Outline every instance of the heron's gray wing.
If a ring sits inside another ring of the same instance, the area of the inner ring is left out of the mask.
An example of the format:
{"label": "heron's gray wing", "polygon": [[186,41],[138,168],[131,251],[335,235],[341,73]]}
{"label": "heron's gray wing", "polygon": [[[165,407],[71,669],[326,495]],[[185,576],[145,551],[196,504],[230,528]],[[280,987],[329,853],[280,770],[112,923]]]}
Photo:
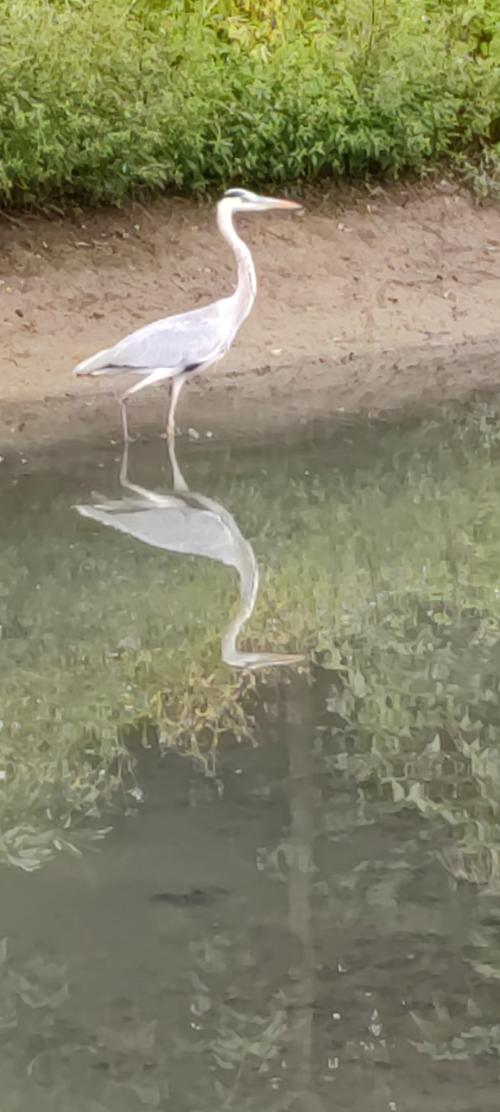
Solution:
{"label": "heron's gray wing", "polygon": [[181,369],[197,365],[216,358],[223,352],[232,333],[231,324],[225,317],[219,302],[206,307],[156,321],[130,334],[107,352],[106,362],[108,366],[156,369],[160,367]]}

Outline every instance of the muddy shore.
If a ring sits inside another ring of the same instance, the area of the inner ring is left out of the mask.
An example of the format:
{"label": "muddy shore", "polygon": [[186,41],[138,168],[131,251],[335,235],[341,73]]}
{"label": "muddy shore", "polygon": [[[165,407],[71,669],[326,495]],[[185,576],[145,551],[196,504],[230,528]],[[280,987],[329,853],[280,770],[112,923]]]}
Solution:
{"label": "muddy shore", "polygon": [[[283,431],[340,413],[381,415],[413,412],[482,392],[496,391],[500,385],[500,206],[480,205],[455,185],[445,182],[433,188],[379,188],[311,198],[303,217],[256,216],[239,219],[240,230],[254,251],[259,283],[257,305],[225,361],[185,387],[178,412],[179,429],[237,436],[251,429],[265,433]],[[234,281],[234,263],[215,226],[213,206],[166,199],[147,206],[132,203],[128,208],[66,218],[38,216],[0,217],[0,303],[4,337],[1,367],[0,453],[5,457],[91,436],[120,438],[117,396],[125,387],[124,380],[76,381],[70,373],[74,363],[152,319],[199,305],[229,291]],[[145,434],[160,430],[167,396],[157,389],[140,396],[130,407],[131,430]]]}

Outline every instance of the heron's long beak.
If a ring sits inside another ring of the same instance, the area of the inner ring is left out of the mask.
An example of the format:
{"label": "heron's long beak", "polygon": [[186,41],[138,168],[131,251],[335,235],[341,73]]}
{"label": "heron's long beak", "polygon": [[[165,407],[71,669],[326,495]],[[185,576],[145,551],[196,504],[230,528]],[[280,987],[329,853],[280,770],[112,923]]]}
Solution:
{"label": "heron's long beak", "polygon": [[282,198],[276,198],[264,196],[260,196],[259,200],[265,208],[284,209],[288,210],[303,211],[304,206],[300,203]]}

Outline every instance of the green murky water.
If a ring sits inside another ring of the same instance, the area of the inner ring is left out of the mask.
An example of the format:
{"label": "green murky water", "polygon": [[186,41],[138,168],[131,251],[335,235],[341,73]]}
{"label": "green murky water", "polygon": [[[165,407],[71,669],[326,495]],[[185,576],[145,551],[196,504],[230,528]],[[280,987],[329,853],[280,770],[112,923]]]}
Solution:
{"label": "green murky water", "polygon": [[[2,464],[0,578],[0,1079],[1,1112],[125,1112],[151,1108],[190,1112],[341,1109],[408,1112],[487,1112],[497,1106],[500,1075],[500,704],[500,420],[494,407],[408,426],[333,427],[313,441],[243,446],[180,442],[171,462],[162,442],[134,445],[120,483],[119,448],[76,450],[47,468]],[[269,654],[306,654],[306,665],[278,663]],[[244,665],[274,664],[250,675]]]}

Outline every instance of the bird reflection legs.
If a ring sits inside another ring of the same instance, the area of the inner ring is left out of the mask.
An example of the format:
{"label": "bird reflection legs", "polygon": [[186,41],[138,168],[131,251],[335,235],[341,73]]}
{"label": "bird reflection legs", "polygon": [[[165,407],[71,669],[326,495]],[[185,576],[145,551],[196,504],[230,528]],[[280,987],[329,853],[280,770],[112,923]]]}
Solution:
{"label": "bird reflection legs", "polygon": [[[128,477],[129,448],[130,438],[124,444],[120,468],[119,479],[121,485],[130,490],[153,502],[157,502],[164,506],[166,501],[167,495],[157,495],[153,492],[149,490],[131,482]],[[175,494],[189,493],[189,489],[178,462],[175,447],[175,439],[169,439],[167,445],[167,450],[173,478],[173,490]]]}
{"label": "bird reflection legs", "polygon": [[167,443],[169,459],[171,467],[173,479],[173,490],[177,493],[189,493],[189,489],[183,475],[177,459],[175,448],[175,438],[169,438]]}
{"label": "bird reflection legs", "polygon": [[131,438],[128,431],[127,408],[127,399],[128,391],[120,400],[122,422],[123,436],[124,444],[127,445],[131,442],[133,442],[135,438]]}

